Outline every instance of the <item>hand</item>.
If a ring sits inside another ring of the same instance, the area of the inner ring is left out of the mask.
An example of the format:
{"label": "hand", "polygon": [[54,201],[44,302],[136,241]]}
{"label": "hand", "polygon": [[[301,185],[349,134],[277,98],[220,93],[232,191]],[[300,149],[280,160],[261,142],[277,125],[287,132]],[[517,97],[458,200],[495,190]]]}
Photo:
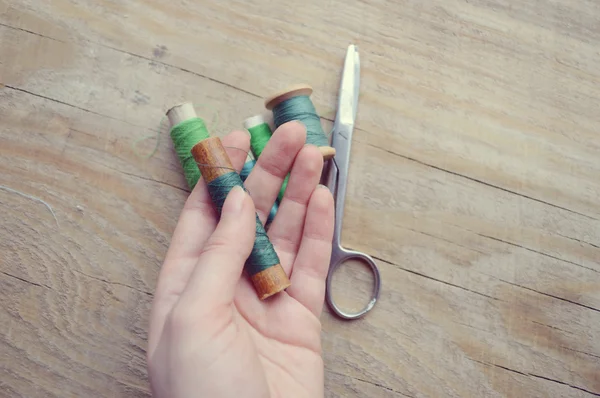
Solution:
{"label": "hand", "polygon": [[[148,359],[151,387],[156,398],[223,397],[322,397],[324,393],[324,372],[321,354],[321,325],[319,319],[324,301],[325,283],[330,258],[333,229],[333,199],[328,189],[318,185],[323,164],[322,156],[316,146],[304,145],[306,131],[301,123],[292,122],[282,126],[275,132],[245,183],[249,194],[240,189],[233,189],[227,198],[219,221],[207,191],[206,184],[201,180],[190,195],[183,209],[159,277],[152,310],[149,338]],[[264,224],[284,178],[291,168],[290,180],[277,214],[269,229],[268,234],[292,283],[291,288],[264,301],[259,300],[248,278],[241,273],[254,241],[255,210]],[[243,166],[249,146],[249,138],[246,132],[234,132],[221,139],[237,171]]]}

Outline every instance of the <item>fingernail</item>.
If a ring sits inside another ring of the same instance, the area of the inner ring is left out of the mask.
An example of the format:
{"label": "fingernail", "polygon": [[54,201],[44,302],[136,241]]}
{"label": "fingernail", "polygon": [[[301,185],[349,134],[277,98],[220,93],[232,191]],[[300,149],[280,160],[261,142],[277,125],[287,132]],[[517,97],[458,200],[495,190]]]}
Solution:
{"label": "fingernail", "polygon": [[241,212],[246,194],[244,190],[239,186],[235,186],[229,193],[226,201],[226,205],[223,210],[231,214],[236,214]]}
{"label": "fingernail", "polygon": [[329,190],[329,188],[327,186],[322,184],[318,184],[318,185],[317,187],[321,189],[323,188]]}

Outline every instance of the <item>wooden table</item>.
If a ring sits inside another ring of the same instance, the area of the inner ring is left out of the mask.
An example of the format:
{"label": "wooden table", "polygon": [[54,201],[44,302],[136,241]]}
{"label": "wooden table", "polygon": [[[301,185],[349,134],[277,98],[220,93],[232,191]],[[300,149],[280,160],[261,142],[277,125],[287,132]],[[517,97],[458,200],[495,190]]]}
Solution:
{"label": "wooden table", "polygon": [[[310,83],[315,89],[313,99],[326,124],[334,117],[339,75],[347,44],[358,44],[362,63],[361,98],[353,148],[343,241],[345,246],[370,253],[381,267],[383,286],[380,304],[365,319],[343,323],[327,312],[322,315],[327,397],[588,397],[600,395],[600,3],[595,0],[389,0],[304,2],[156,0],[0,0],[0,185],[0,397],[148,397],[145,354],[148,316],[157,275],[188,190],[164,124],[164,111],[183,100],[193,101],[215,136],[241,127],[244,118],[263,111],[263,97],[292,83]],[[366,298],[370,287],[366,272],[351,266],[337,278],[339,299]],[[5,189],[10,188],[46,201],[56,214],[56,219],[42,203]]]}

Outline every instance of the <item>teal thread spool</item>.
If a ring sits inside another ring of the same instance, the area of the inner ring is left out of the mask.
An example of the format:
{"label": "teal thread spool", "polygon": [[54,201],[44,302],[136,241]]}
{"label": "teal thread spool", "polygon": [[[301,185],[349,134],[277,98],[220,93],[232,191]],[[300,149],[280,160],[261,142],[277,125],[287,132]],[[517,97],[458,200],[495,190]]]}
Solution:
{"label": "teal thread spool", "polygon": [[[271,128],[262,115],[257,115],[244,120],[244,128],[248,130],[251,136],[251,149],[255,157],[258,158],[271,137],[272,133]],[[288,184],[289,175],[288,173],[283,182],[278,197],[278,201],[281,201]]]}
{"label": "teal thread spool", "polygon": [[303,123],[306,127],[307,132],[306,139],[306,143],[318,146],[325,160],[332,159],[335,155],[335,149],[329,145],[329,141],[321,126],[320,118],[309,96],[313,93],[312,87],[304,84],[292,86],[286,90],[268,97],[265,101],[266,108],[273,111],[274,123],[276,128],[289,121],[297,120]]}
{"label": "teal thread spool", "polygon": [[[244,165],[239,174],[243,182],[245,182],[256,163],[257,162],[249,157]],[[275,217],[278,210],[278,204],[279,203],[275,202],[272,207],[267,219],[266,226],[270,225]]]}
{"label": "teal thread spool", "polygon": [[[193,145],[191,151],[192,155],[201,175],[204,179],[216,210],[220,214],[224,202],[229,192],[236,186],[244,187],[240,175],[235,171],[219,137],[209,137],[201,140]],[[262,223],[256,214],[256,236],[252,251],[246,262],[244,267],[250,278],[260,299],[262,300],[286,289],[291,284],[269,239]],[[177,126],[183,123],[199,123],[192,104],[186,103],[170,109],[167,115],[172,126]]]}
{"label": "teal thread spool", "polygon": [[252,159],[248,158],[246,162],[241,170],[239,174],[240,174],[241,180],[245,182],[245,181],[249,175],[256,163],[256,161]]}

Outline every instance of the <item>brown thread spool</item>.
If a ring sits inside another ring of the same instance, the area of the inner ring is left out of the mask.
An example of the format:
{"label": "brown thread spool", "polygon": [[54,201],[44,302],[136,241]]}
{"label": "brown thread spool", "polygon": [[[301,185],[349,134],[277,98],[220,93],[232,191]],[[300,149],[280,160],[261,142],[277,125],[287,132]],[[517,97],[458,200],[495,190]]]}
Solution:
{"label": "brown thread spool", "polygon": [[[206,183],[208,184],[217,178],[225,174],[235,171],[231,162],[221,141],[218,137],[211,137],[201,141],[194,146],[191,151],[194,158]],[[266,269],[249,276],[260,299],[263,300],[275,294],[284,290],[292,284],[280,264],[276,264]],[[185,103],[172,108],[166,113],[172,126],[174,126],[189,119],[197,117],[193,106],[189,103]]]}
{"label": "brown thread spool", "polygon": [[[285,90],[276,93],[268,97],[265,101],[265,107],[270,110],[272,110],[280,104],[285,101],[298,96],[305,96],[310,97],[313,91],[312,87],[306,84],[298,84],[289,87]],[[318,146],[325,161],[335,157],[335,148],[328,146]]]}

